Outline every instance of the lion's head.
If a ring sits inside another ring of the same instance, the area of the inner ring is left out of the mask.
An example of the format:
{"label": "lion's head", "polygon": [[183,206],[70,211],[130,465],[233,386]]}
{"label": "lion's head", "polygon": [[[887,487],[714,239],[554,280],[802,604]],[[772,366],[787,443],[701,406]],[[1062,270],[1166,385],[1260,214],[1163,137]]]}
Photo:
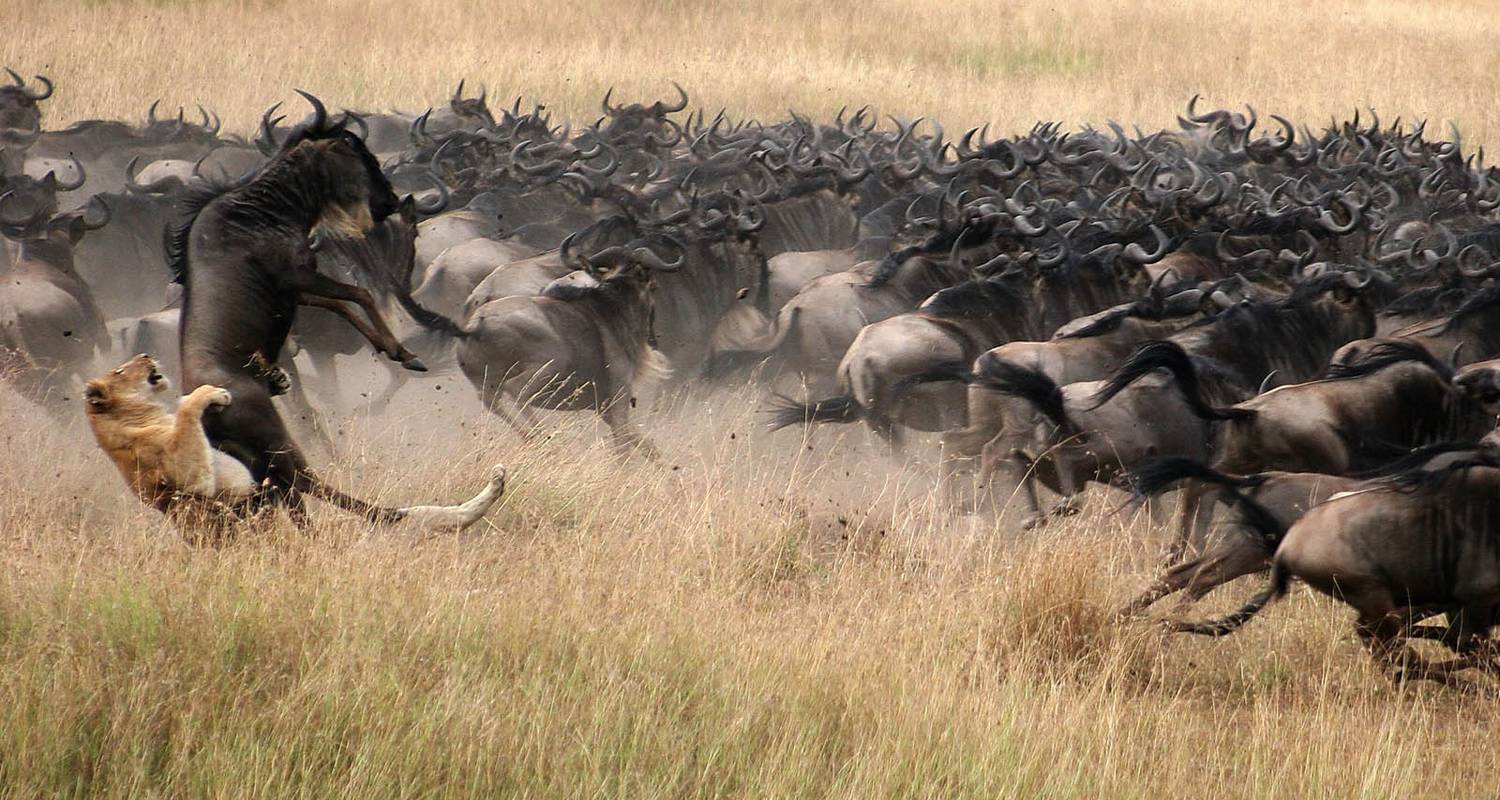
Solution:
{"label": "lion's head", "polygon": [[159,364],[150,355],[140,354],[102,376],[87,383],[84,395],[88,414],[114,413],[131,408],[139,408],[143,402],[158,409],[170,411],[177,398],[170,380],[161,372]]}

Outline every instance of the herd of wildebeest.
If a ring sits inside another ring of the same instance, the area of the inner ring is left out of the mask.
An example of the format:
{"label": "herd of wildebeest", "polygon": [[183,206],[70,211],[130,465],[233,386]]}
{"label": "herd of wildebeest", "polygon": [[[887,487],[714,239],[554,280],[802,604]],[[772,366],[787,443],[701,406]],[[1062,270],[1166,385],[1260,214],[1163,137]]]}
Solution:
{"label": "herd of wildebeest", "polygon": [[[82,381],[132,353],[149,353],[183,388],[226,387],[234,403],[201,414],[208,441],[251,473],[254,496],[222,509],[282,508],[300,522],[305,493],[384,523],[400,516],[319,483],[282,418],[317,419],[291,354],[301,353],[326,397],[339,397],[335,356],[373,349],[388,357],[390,388],[370,404],[376,412],[415,371],[460,369],[488,407],[524,437],[539,426],[536,409],[596,411],[625,459],[653,459],[656,452],[629,416],[638,399],[671,387],[753,382],[762,387],[768,427],[861,422],[900,455],[907,431],[940,433],[939,479],[955,513],[985,512],[1015,496],[1029,506],[1028,528],[1075,510],[1088,483],[1114,485],[1141,500],[1176,490],[1182,507],[1163,575],[1121,613],[1130,618],[1173,592],[1194,600],[1236,577],[1270,571],[1267,588],[1227,618],[1168,626],[1216,636],[1236,629],[1298,579],[1355,607],[1359,635],[1393,675],[1444,679],[1459,669],[1500,667],[1489,637],[1500,595],[1500,314],[1500,174],[1452,138],[1368,114],[1313,130],[1277,116],[1197,108],[1196,97],[1172,130],[1074,129],[1044,123],[1005,139],[974,129],[950,140],[937,122],[881,120],[870,109],[768,123],[688,110],[688,99],[604,105],[589,125],[555,124],[540,106],[498,108],[463,90],[424,114],[331,111],[307,93],[308,115],[273,105],[250,140],[224,133],[208,111],[47,128],[44,111],[53,83],[12,73],[0,92],[0,345],[6,379],[17,394],[58,416],[78,415]],[[1437,640],[1457,655],[1428,661],[1407,646],[1412,637]],[[1044,508],[1036,484],[1062,497]]]}

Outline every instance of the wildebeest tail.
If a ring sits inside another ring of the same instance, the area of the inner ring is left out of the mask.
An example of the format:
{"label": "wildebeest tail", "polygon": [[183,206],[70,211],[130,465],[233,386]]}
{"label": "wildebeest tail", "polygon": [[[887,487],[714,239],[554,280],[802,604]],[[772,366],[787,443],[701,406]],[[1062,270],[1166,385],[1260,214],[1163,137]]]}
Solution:
{"label": "wildebeest tail", "polygon": [[344,510],[358,515],[375,524],[387,524],[398,522],[404,518],[405,514],[402,510],[384,507],[355,498],[327,484],[315,474],[304,470],[298,474],[297,489]]}
{"label": "wildebeest tail", "polygon": [[1046,373],[986,355],[978,360],[971,383],[994,391],[1024,399],[1056,425],[1066,435],[1076,435],[1080,430],[1067,413],[1061,388]]}
{"label": "wildebeest tail", "polygon": [[469,334],[462,326],[448,317],[424,307],[413,298],[407,290],[397,290],[395,295],[400,305],[412,319],[425,329],[456,338],[466,338]]}
{"label": "wildebeest tail", "polygon": [[766,408],[768,429],[773,431],[793,425],[817,422],[842,424],[855,422],[862,418],[863,409],[852,397],[845,395],[804,403],[777,394]]}
{"label": "wildebeest tail", "polygon": [[1235,632],[1267,605],[1285,594],[1289,585],[1291,574],[1280,562],[1273,564],[1267,586],[1239,609],[1225,616],[1215,619],[1196,622],[1173,622],[1168,625],[1169,631],[1211,636],[1223,636]]}
{"label": "wildebeest tail", "polygon": [[1208,420],[1225,420],[1251,418],[1255,412],[1245,409],[1215,407],[1204,398],[1199,373],[1190,356],[1175,342],[1160,340],[1143,344],[1107,379],[1103,388],[1094,395],[1092,408],[1098,408],[1136,381],[1158,369],[1165,369],[1172,375],[1180,392],[1196,416]]}
{"label": "wildebeest tail", "polygon": [[1128,483],[1137,493],[1147,496],[1152,496],[1168,490],[1175,484],[1185,480],[1196,480],[1235,490],[1257,487],[1264,482],[1264,476],[1254,475],[1242,477],[1225,474],[1192,458],[1172,456],[1152,459],[1130,473]]}

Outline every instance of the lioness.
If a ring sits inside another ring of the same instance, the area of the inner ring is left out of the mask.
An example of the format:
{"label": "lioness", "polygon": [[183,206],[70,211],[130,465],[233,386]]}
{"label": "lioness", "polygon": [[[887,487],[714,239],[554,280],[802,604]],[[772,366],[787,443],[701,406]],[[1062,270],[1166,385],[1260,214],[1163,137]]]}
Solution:
{"label": "lioness", "polygon": [[[86,385],[85,398],[88,420],[98,442],[142,501],[167,514],[175,523],[193,533],[224,533],[223,528],[265,502],[264,492],[243,463],[212,446],[203,428],[204,413],[211,407],[228,407],[233,400],[230,392],[218,386],[200,386],[180,400],[155,360],[144,353]],[[505,469],[497,464],[486,487],[465,503],[451,506],[410,506],[388,510],[389,521],[409,520],[426,529],[460,530],[480,520],[504,492]],[[284,374],[260,361],[251,361],[260,378],[270,384],[285,382]]]}
{"label": "lioness", "polygon": [[233,400],[229,391],[215,386],[201,386],[180,400],[155,360],[143,353],[86,385],[85,396],[87,416],[95,438],[142,501],[170,515],[176,503],[186,497],[219,502],[231,507],[245,505],[258,488],[248,469],[236,459],[211,447],[201,422],[208,408],[228,406]]}

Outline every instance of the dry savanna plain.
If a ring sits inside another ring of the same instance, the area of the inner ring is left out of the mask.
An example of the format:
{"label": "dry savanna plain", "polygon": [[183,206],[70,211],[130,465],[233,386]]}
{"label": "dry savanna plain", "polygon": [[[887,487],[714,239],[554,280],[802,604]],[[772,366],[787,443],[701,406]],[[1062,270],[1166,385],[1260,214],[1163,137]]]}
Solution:
{"label": "dry savanna plain", "polygon": [[[513,479],[501,506],[465,535],[421,537],[375,531],[318,507],[310,532],[278,527],[213,550],[190,547],[131,497],[78,418],[51,421],[5,391],[0,407],[0,796],[315,797],[1500,797],[1500,708],[1489,691],[1392,684],[1369,664],[1343,606],[1301,590],[1226,640],[1169,638],[1148,620],[1116,625],[1110,612],[1148,578],[1164,544],[1163,524],[1111,513],[1123,496],[1092,491],[1085,513],[1039,532],[1020,533],[1010,516],[954,516],[935,491],[931,441],[899,464],[854,428],[762,432],[753,387],[665,398],[645,417],[663,460],[615,459],[591,414],[547,416],[547,436],[527,444],[481,408],[461,374],[434,375],[407,384],[389,414],[371,415],[358,401],[386,372],[359,356],[328,447],[313,447],[313,460],[338,484],[393,502],[457,500],[476,489],[490,463],[505,462]],[[140,119],[150,101],[211,107],[242,133],[296,86],[351,108],[419,110],[448,96],[458,79],[487,84],[491,98],[537,98],[562,118],[589,123],[607,86],[628,99],[668,96],[673,79],[711,110],[780,119],[788,108],[827,118],[844,104],[1014,134],[1036,122],[1169,124],[1192,93],[1316,123],[1360,108],[1458,126],[1469,142],[1497,139],[1500,6],[1481,2],[1042,2],[862,2],[563,0],[541,4],[375,0],[311,2],[11,2],[0,4],[0,64],[57,80],[48,126],[94,117]],[[1231,608],[1255,588],[1252,578],[1228,586],[1192,614]]]}

